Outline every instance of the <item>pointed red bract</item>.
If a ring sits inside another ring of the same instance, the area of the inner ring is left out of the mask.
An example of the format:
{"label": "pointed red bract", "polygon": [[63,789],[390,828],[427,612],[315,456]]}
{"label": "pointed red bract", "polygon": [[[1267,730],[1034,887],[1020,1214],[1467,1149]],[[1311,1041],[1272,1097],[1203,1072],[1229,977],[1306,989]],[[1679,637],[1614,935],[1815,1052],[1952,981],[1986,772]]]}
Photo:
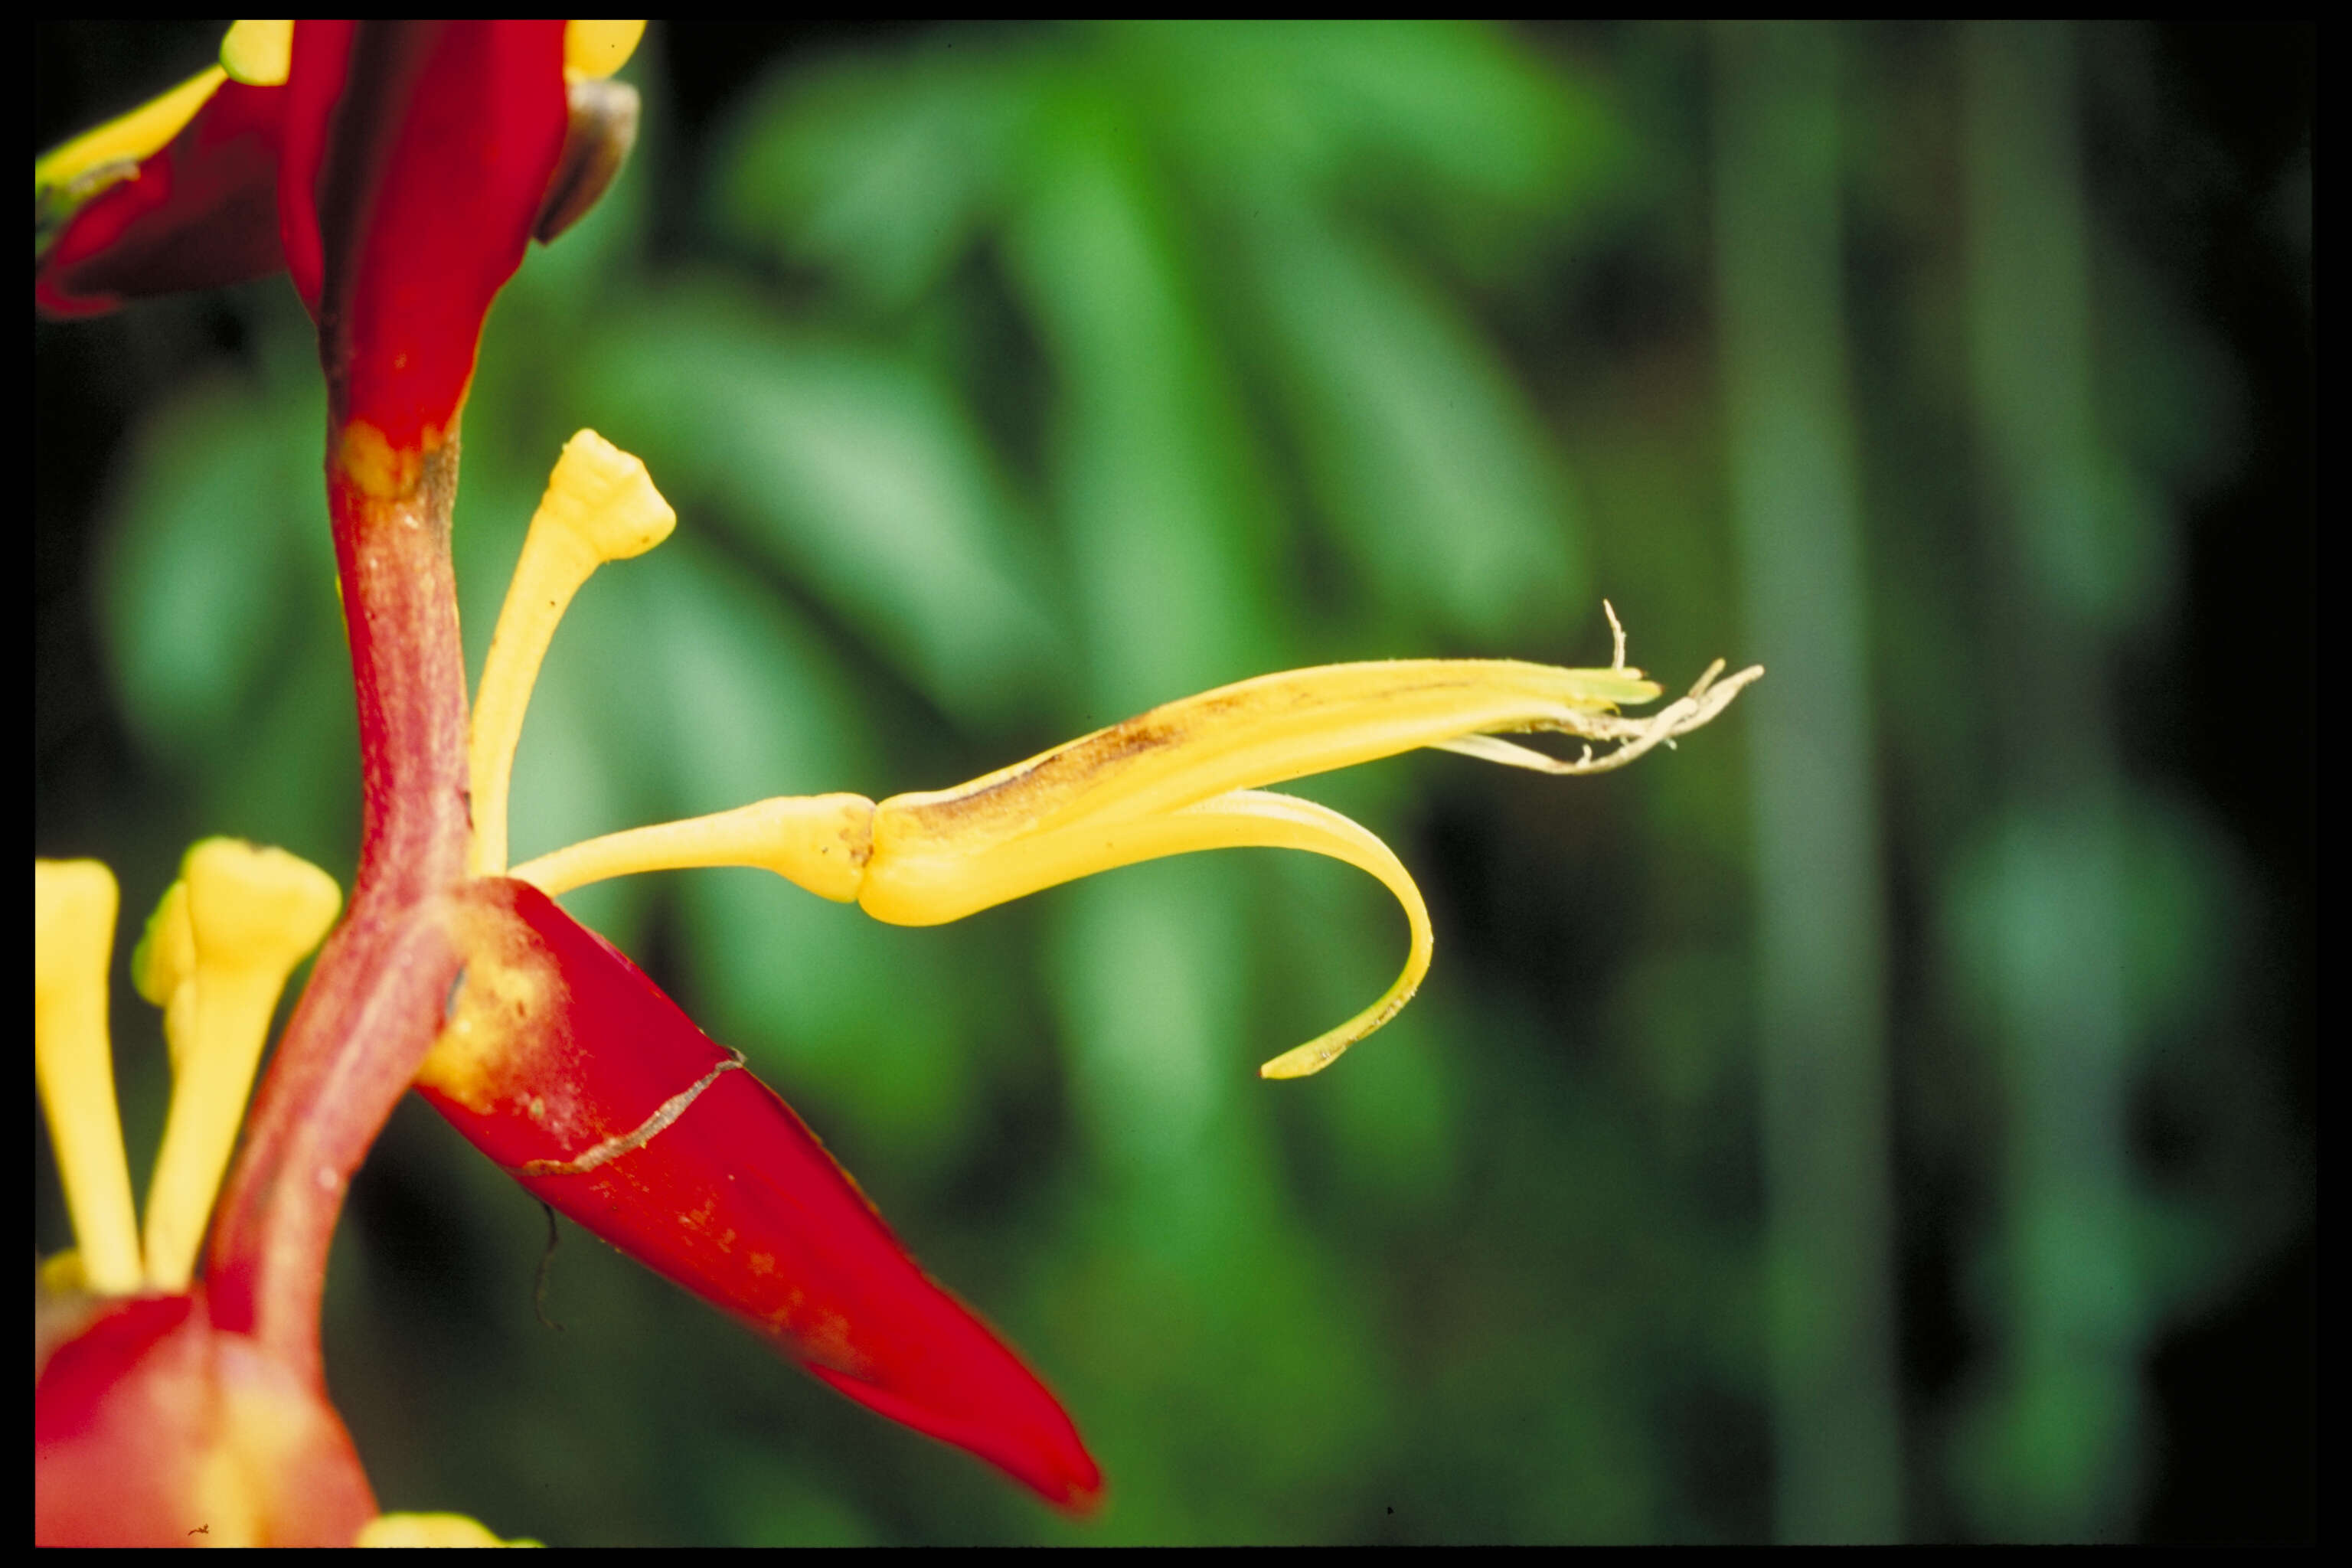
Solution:
{"label": "pointed red bract", "polygon": [[1054,1396],[978,1319],[920,1270],[849,1178],[784,1102],[706,1036],[623,955],[528,885],[502,879],[475,885],[460,941],[470,958],[444,1035],[418,1086],[462,1132],[536,1194],[616,1247],[738,1317],[829,1384],[882,1414],[980,1457],[1061,1508],[1084,1510],[1098,1499],[1101,1474]]}
{"label": "pointed red bract", "polygon": [[52,316],[89,315],[111,310],[126,300],[217,287],[268,275],[285,264],[277,219],[279,129],[286,94],[282,88],[227,82],[221,85],[171,142],[76,211],[37,260],[35,287],[37,308]]}

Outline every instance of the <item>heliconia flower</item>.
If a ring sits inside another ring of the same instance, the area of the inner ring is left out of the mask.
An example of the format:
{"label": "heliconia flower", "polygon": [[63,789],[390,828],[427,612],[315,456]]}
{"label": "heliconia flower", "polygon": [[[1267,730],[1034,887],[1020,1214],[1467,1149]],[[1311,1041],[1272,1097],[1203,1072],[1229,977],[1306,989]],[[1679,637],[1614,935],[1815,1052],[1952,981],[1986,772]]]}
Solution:
{"label": "heliconia flower", "polygon": [[[235,1091],[191,1089],[190,1130],[168,1129],[143,1248],[129,1243],[128,1191],[75,1117],[50,1110],[80,1247],[72,1265],[103,1304],[37,1321],[37,1511],[61,1540],[101,1532],[94,1489],[111,1465],[137,1468],[142,1501],[119,1533],[162,1541],[222,1474],[237,1477],[240,1538],[352,1540],[374,1508],[322,1387],[316,1333],[326,1254],[343,1190],[399,1094],[412,1084],[527,1190],[750,1326],[824,1382],[893,1419],[972,1453],[1059,1507],[1083,1511],[1099,1499],[1103,1478],[1055,1396],[975,1315],[928,1278],[789,1106],[551,897],[603,878],[673,868],[755,865],[894,924],[936,924],[1081,877],[1163,856],[1244,846],[1307,849],[1380,878],[1408,916],[1408,957],[1395,982],[1356,1016],[1264,1064],[1272,1079],[1314,1074],[1402,1008],[1429,968],[1432,926],[1412,876],[1375,835],[1328,808],[1263,787],[1425,746],[1566,775],[1617,767],[1709,721],[1761,670],[1706,671],[1685,697],[1640,721],[1618,711],[1662,694],[1616,647],[1605,669],[1478,660],[1412,660],[1292,670],[1176,701],[956,788],[874,801],[850,795],[772,799],[711,816],[632,829],[510,867],[507,800],[530,692],[567,604],[598,566],[653,549],[677,522],[640,462],[587,430],[567,444],[532,521],[469,710],[448,546],[460,417],[486,312],[532,236],[558,231],[612,178],[635,107],[593,86],[636,38],[604,23],[238,24],[217,71],[37,163],[37,299],[62,311],[284,266],[318,322],[330,395],[329,497],[357,700],[363,792],[361,858],[348,915],[323,949],[248,1119],[196,1279],[192,1266],[278,984],[224,977],[195,863],[142,943],[140,985],[190,1037],[234,1037]],[[37,965],[37,1037],[89,1038],[89,995],[55,987]],[[1497,734],[1559,731],[1614,748],[1562,762]],[[433,1538],[437,1522],[370,1525],[368,1537]]]}

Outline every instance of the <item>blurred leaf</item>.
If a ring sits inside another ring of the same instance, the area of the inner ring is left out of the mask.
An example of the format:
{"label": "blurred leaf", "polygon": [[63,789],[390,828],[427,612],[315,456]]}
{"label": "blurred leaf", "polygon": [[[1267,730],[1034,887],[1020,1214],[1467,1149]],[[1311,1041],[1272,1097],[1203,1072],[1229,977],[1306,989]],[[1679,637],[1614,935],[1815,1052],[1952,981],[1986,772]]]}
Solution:
{"label": "blurred leaf", "polygon": [[1098,722],[1253,670],[1279,667],[1284,638],[1270,581],[1275,516],[1266,479],[1247,438],[1244,410],[1195,292],[1179,214],[1168,208],[1115,104],[1091,91],[1071,89],[1059,100],[1007,238],[1011,273],[1042,337],[1055,390],[1050,449],[1055,508],[1069,552],[1087,645],[1086,717]]}
{"label": "blurred leaf", "polygon": [[220,735],[250,712],[260,692],[273,682],[302,621],[292,586],[324,586],[333,574],[314,447],[324,396],[273,397],[249,381],[217,379],[182,393],[145,433],[120,511],[121,524],[103,606],[125,703],[134,724],[162,747],[184,754]]}
{"label": "blurred leaf", "polygon": [[1494,354],[1433,297],[1362,242],[1351,244],[1304,216],[1258,224],[1255,256],[1262,267],[1275,377],[1282,384],[1318,500],[1343,547],[1356,554],[1385,600],[1473,645],[1506,647],[1513,635],[1538,634],[1564,623],[1584,598],[1557,458],[1547,449],[1538,420]]}
{"label": "blurred leaf", "polygon": [[1626,150],[1612,112],[1590,85],[1547,62],[1504,29],[1421,20],[1338,27],[1318,24],[1138,26],[1113,33],[1126,58],[1161,95],[1154,109],[1179,138],[1199,198],[1231,205],[1250,203],[1250,226],[1276,215],[1257,204],[1270,192],[1294,191],[1310,203],[1382,216],[1465,275],[1492,286],[1523,271],[1540,247],[1531,242],[1577,216],[1616,179]]}
{"label": "blurred leaf", "polygon": [[969,243],[1001,191],[1022,117],[1028,73],[1002,51],[977,43],[957,53],[847,58],[816,70],[776,76],[740,112],[717,197],[720,225],[788,259],[819,265],[851,294],[885,310],[900,310],[937,283]]}
{"label": "blurred leaf", "polygon": [[1029,710],[1052,682],[1060,641],[1034,561],[1026,556],[993,465],[969,418],[931,373],[890,351],[793,335],[737,299],[706,290],[678,297],[614,325],[598,344],[593,375],[617,440],[640,453],[678,505],[714,507],[750,546],[817,592],[942,710],[977,722],[997,722]]}
{"label": "blurred leaf", "polygon": [[[1102,1163],[1150,1185],[1179,1180],[1173,1168],[1190,1164],[1221,1110],[1255,1079],[1243,1025],[1244,941],[1230,891],[1234,868],[1197,856],[1087,880],[1055,892],[1054,957],[1080,1115]],[[1207,1236],[1161,1235],[1153,1245],[1195,1258]],[[1225,1179],[1195,1166],[1182,1181]]]}

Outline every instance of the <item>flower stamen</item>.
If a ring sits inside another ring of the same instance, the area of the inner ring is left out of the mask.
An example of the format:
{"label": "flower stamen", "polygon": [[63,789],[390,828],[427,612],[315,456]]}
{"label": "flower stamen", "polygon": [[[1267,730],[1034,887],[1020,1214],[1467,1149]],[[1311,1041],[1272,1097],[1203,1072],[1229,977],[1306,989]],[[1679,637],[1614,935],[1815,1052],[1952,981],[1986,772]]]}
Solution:
{"label": "flower stamen", "polygon": [[468,866],[475,875],[499,875],[507,869],[508,809],[514,754],[533,686],[560,620],[573,596],[602,563],[640,555],[669,536],[677,515],[656,489],[642,462],[590,430],[581,430],[564,447],[532,520],[487,655],[471,723],[468,763],[474,831]]}
{"label": "flower stamen", "polygon": [[97,1294],[123,1295],[138,1290],[142,1277],[137,1226],[113,1081],[108,1020],[108,966],[118,906],[116,881],[105,865],[89,860],[58,862],[36,859],[36,1071],[39,1097],[47,1115],[76,1242],[82,1285]]}

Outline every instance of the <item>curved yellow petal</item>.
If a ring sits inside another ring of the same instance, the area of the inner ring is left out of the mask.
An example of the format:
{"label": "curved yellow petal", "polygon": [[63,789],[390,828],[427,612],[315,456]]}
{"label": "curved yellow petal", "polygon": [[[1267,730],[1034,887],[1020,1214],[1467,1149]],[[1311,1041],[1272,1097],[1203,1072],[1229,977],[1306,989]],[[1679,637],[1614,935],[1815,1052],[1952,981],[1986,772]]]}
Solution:
{"label": "curved yellow petal", "polygon": [[1227,845],[1299,849],[1340,859],[1374,876],[1395,896],[1408,918],[1411,938],[1407,960],[1393,982],[1376,1001],[1346,1022],[1260,1066],[1262,1079],[1293,1079],[1318,1073],[1351,1046],[1383,1026],[1408,1004],[1426,975],[1433,952],[1433,929],[1416,883],[1383,841],[1349,818],[1318,804],[1270,792],[1247,791],[1219,797],[1188,809],[1181,817],[1208,818],[1234,836]]}
{"label": "curved yellow petal", "polygon": [[1089,820],[1020,837],[998,855],[978,854],[902,832],[910,823],[885,802],[877,815],[875,850],[858,901],[869,915],[891,924],[937,924],[1079,878],[1160,858],[1205,850],[1255,847],[1298,849],[1339,858],[1378,878],[1407,912],[1412,936],[1407,961],[1395,981],[1375,1003],[1344,1024],[1262,1066],[1261,1077],[1293,1078],[1314,1074],[1396,1015],[1426,976],[1434,939],[1425,904],[1407,870],[1380,838],[1350,819],[1317,803],[1270,792],[1241,789],[1162,815],[1115,821]]}

